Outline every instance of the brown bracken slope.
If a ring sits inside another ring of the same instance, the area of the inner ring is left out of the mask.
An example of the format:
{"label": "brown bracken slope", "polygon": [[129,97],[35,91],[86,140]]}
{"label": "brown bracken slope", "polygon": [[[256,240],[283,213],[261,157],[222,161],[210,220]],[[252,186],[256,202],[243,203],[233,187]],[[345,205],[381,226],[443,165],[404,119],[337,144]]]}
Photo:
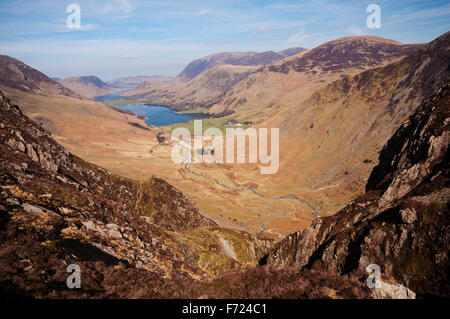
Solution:
{"label": "brown bracken slope", "polygon": [[424,99],[432,95],[444,84],[450,80],[450,31],[419,49],[411,55],[382,67],[373,68],[352,76],[346,76],[310,93],[310,97],[306,99],[299,98],[297,104],[272,115],[261,127],[280,127],[280,170],[272,179],[273,184],[291,185],[292,190],[299,185],[303,188],[322,189],[331,185],[340,185],[325,191],[326,198],[311,201],[324,216],[335,213],[344,207],[348,200],[363,192],[364,186],[382,147],[397,129],[417,108]]}
{"label": "brown bracken slope", "polygon": [[228,110],[240,111],[239,117],[247,117],[253,121],[252,114],[262,114],[271,116],[278,107],[285,106],[291,107],[297,105],[311,95],[314,91],[343,76],[356,74],[368,69],[388,64],[396,61],[413,53],[424,45],[420,44],[403,44],[387,39],[370,36],[357,36],[353,37],[346,37],[331,41],[293,56],[260,68],[230,89],[211,111],[216,112],[221,112]]}
{"label": "brown bracken slope", "polygon": [[259,66],[269,64],[299,53],[306,49],[299,47],[294,47],[278,52],[269,51],[263,52],[223,52],[210,55],[200,59],[195,60],[188,64],[182,72],[176,77],[182,81],[188,81],[194,78],[199,74],[207,70],[219,65],[251,66]]}
{"label": "brown bracken slope", "polygon": [[[0,284],[2,297],[189,297],[193,298],[206,297],[276,298],[411,297],[413,292],[390,284],[381,295],[365,286],[367,275],[363,270],[370,263],[380,264],[383,274],[383,281],[403,283],[421,296],[448,296],[449,198],[449,157],[448,148],[450,136],[449,89],[448,83],[434,96],[425,102],[391,138],[380,155],[380,163],[373,171],[367,187],[368,192],[334,216],[324,218],[306,230],[291,235],[275,246],[271,253],[259,261],[266,266],[238,267],[260,257],[270,243],[252,238],[247,234],[216,227],[212,221],[201,216],[184,196],[162,180],[154,178],[144,183],[138,183],[116,176],[108,171],[87,163],[69,153],[52,139],[49,134],[21,113],[20,109],[1,94],[0,156]],[[68,290],[65,284],[67,276],[66,266],[74,263],[80,265],[82,272],[82,290]],[[235,256],[230,258],[221,245],[225,241],[234,248]]]}
{"label": "brown bracken slope", "polygon": [[[52,139],[51,135],[27,117],[1,93],[0,95],[0,280],[1,294],[6,297],[13,295],[40,297],[87,296],[137,296],[142,292],[140,286],[146,284],[146,296],[173,296],[166,290],[153,290],[154,286],[168,278],[173,282],[188,282],[211,277],[246,264],[256,264],[271,241],[257,240],[248,234],[219,227],[211,220],[202,216],[184,195],[161,179],[153,178],[141,183],[117,176],[106,170],[85,162],[67,151]],[[68,291],[65,282],[67,264],[77,263],[82,269],[84,281],[82,292]]]}
{"label": "brown bracken slope", "polygon": [[14,58],[0,54],[0,86],[4,86],[29,92],[31,93],[51,95],[56,94],[72,97],[79,98],[74,92],[67,88],[35,69]]}
{"label": "brown bracken slope", "polygon": [[229,52],[217,53],[191,62],[186,67],[173,81],[167,82],[148,81],[143,83],[134,90],[123,94],[127,96],[140,99],[148,103],[158,105],[165,105],[180,110],[191,109],[201,107],[207,107],[218,102],[224,93],[237,83],[261,66],[281,60],[299,53],[305,50],[305,48],[295,47],[278,52],[269,51],[260,53],[252,52]]}

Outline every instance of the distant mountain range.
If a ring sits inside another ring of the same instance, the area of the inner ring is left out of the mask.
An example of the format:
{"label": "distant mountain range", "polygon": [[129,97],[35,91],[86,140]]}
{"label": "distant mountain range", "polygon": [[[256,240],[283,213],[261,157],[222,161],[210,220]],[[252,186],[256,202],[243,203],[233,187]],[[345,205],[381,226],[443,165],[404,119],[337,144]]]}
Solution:
{"label": "distant mountain range", "polygon": [[226,65],[218,65],[201,73],[191,80],[186,82],[177,80],[166,82],[146,81],[134,89],[122,95],[126,97],[137,97],[141,99],[151,101],[151,104],[155,104],[166,105],[181,110],[194,108],[200,106],[210,105],[218,101],[218,98],[237,83],[247,77],[250,73],[258,68],[258,66],[246,66]]}
{"label": "distant mountain range", "polygon": [[[415,50],[407,45],[404,49],[413,53],[395,62],[379,67],[372,68],[351,76],[345,76],[297,99],[297,103],[285,104],[291,107],[275,112],[276,106],[272,107],[272,115],[267,114],[267,121],[271,121],[271,125],[283,127],[282,133],[285,137],[282,147],[290,150],[284,156],[285,164],[280,166],[291,169],[297,165],[286,165],[291,161],[301,157],[304,163],[298,166],[298,183],[324,186],[353,179],[344,173],[349,172],[355,176],[368,176],[372,167],[368,162],[375,163],[379,152],[388,139],[394,132],[422,102],[450,80],[449,53],[450,33],[447,33],[428,44],[417,46]],[[249,102],[239,106],[236,114],[248,112],[250,108],[250,97]],[[254,104],[255,112],[262,109],[260,105]],[[319,74],[323,69],[315,67]],[[348,190],[356,186],[348,184]],[[322,167],[317,171],[312,168]],[[354,182],[362,187],[362,183]],[[343,184],[341,190],[346,188]]]}
{"label": "distant mountain range", "polygon": [[278,52],[269,51],[263,52],[225,52],[213,54],[200,59],[195,60],[188,64],[186,67],[176,78],[182,81],[189,81],[201,73],[218,65],[222,65],[226,64],[230,65],[249,66],[259,66],[269,64],[299,53],[307,49],[299,47],[291,48]]}
{"label": "distant mountain range", "polygon": [[[155,172],[167,169],[165,148],[157,140],[165,130],[145,125],[143,120],[82,97],[120,90],[93,76],[77,77],[61,80],[68,88],[14,58],[0,55],[0,236],[2,243],[0,258],[0,295],[41,298],[69,297],[152,298],[404,298],[450,297],[448,265],[450,182],[450,31],[429,43],[407,45],[375,37],[344,37],[309,50],[294,49],[284,54],[298,53],[264,65],[259,64],[274,58],[273,52],[258,56],[253,53],[219,54],[200,59],[171,82],[147,80],[129,94],[149,102],[159,101],[178,109],[200,107],[214,114],[228,114],[226,119],[252,122],[252,127],[280,127],[280,168],[277,174],[256,179],[257,169],[243,169],[243,175],[223,164],[208,176],[254,187],[275,194],[298,193],[321,212],[315,215],[310,227],[300,228],[276,243],[265,236],[271,232],[251,234],[240,229],[227,229],[191,202],[203,194],[194,186],[197,180],[191,176],[185,179],[183,166],[176,167],[180,177],[166,181],[155,176],[126,178],[81,159],[90,156],[93,149],[102,149],[99,159],[124,176],[131,166],[154,165]],[[83,288],[81,292],[65,288],[66,266],[73,262],[83,268]],[[382,274],[382,288],[368,289],[366,266],[378,264]],[[187,196],[173,186],[184,183],[193,190],[195,196]],[[300,207],[298,216],[287,219],[289,223],[304,216]],[[236,192],[226,188],[236,202],[240,199]],[[217,209],[208,196],[208,208]],[[246,214],[245,223],[253,222]]]}
{"label": "distant mountain range", "polygon": [[[371,174],[366,193],[334,216],[316,220],[311,227],[292,234],[271,248],[271,241],[257,239],[243,232],[223,228],[201,214],[184,195],[163,180],[154,177],[142,183],[136,183],[81,160],[64,149],[51,136],[0,93],[0,183],[4,186],[0,196],[0,234],[2,241],[0,292],[2,296],[45,298],[79,297],[78,291],[47,284],[51,282],[65,283],[67,265],[74,263],[83,268],[83,297],[136,298],[282,298],[388,298],[449,297],[448,268],[449,225],[447,213],[450,198],[448,189],[449,173],[449,121],[441,121],[449,117],[450,85],[446,84],[433,96],[422,104],[388,142],[380,155],[380,162]],[[374,263],[379,265],[383,275],[380,288],[370,289],[364,284],[367,278],[366,267]]]}
{"label": "distant mountain range", "polygon": [[80,76],[65,78],[58,82],[73,91],[83,96],[88,98],[92,98],[113,93],[120,91],[120,89],[112,87],[106,83],[96,76]]}
{"label": "distant mountain range", "polygon": [[[423,46],[422,44],[403,44],[387,39],[370,36],[355,36],[342,38],[328,42],[299,54],[261,68],[255,73],[250,75],[227,92],[223,99],[216,106],[213,111],[220,112],[224,110],[251,109],[255,108],[255,113],[272,105],[291,105],[299,102],[299,96],[305,97],[320,87],[343,76],[352,75],[377,66],[383,66],[412,54]],[[266,89],[270,83],[271,89]]]}
{"label": "distant mountain range", "polygon": [[[227,52],[217,53],[191,62],[185,68],[173,81],[169,82],[146,81],[134,89],[123,96],[139,96],[139,98],[149,99],[154,104],[168,105],[175,108],[187,109],[207,105],[212,105],[221,96],[233,86],[259,67],[291,56],[307,50],[300,47],[294,47],[278,52],[268,51],[259,53],[255,52]],[[153,92],[150,94],[145,94],[148,92]]]}
{"label": "distant mountain range", "polygon": [[120,77],[106,82],[108,85],[114,88],[129,89],[135,88],[137,87],[144,82],[149,81],[149,82],[156,81],[169,81],[173,80],[173,77],[158,75],[141,75],[143,76],[138,76]]}
{"label": "distant mountain range", "polygon": [[[215,113],[229,113],[239,108],[246,109],[256,108],[255,112],[260,117],[268,108],[271,104],[282,105],[292,98],[297,99],[298,95],[303,93],[310,94],[314,89],[324,85],[330,81],[338,79],[340,75],[351,75],[376,66],[381,66],[411,54],[423,45],[403,45],[392,40],[373,37],[347,37],[326,43],[316,48],[308,50],[301,48],[291,48],[277,53],[271,52],[256,53],[252,52],[218,53],[191,62],[175,80],[169,83],[159,83],[155,82],[145,83],[124,95],[147,99],[149,103],[166,105],[178,109],[214,106],[208,112]],[[222,83],[219,85],[209,84],[207,89],[198,77],[207,73],[208,83]],[[227,67],[217,68],[226,65],[240,65],[240,68]],[[239,68],[239,76],[234,75]],[[318,80],[307,79],[313,76]],[[230,71],[229,75],[225,75],[226,70]],[[228,77],[233,80],[222,80]]]}

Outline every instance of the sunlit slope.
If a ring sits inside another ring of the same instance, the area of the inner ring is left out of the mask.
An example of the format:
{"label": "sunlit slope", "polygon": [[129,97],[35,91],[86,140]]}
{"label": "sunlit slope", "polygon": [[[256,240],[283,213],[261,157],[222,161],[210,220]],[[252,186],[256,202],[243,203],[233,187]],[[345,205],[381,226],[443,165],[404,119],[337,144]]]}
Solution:
{"label": "sunlit slope", "polygon": [[57,95],[61,95],[73,97],[80,97],[72,91],[47,76],[41,72],[10,56],[0,55],[0,87],[7,87],[21,90],[21,91],[38,94]]}
{"label": "sunlit slope", "polygon": [[270,117],[277,111],[286,107],[296,106],[311,95],[314,91],[333,81],[349,75],[354,75],[368,69],[388,64],[411,54],[423,45],[404,45],[392,40],[369,36],[362,37],[346,37],[335,40],[264,67],[253,73],[237,84],[225,94],[223,99],[211,108],[211,112],[220,113],[227,111],[236,111],[236,117],[257,122],[264,118]]}
{"label": "sunlit slope", "polygon": [[[83,158],[98,163],[106,162],[108,168],[115,169],[121,174],[126,176],[130,174],[129,169],[120,165],[122,158],[127,158],[132,154],[137,154],[147,153],[151,147],[157,144],[156,135],[160,130],[148,127],[143,120],[129,114],[120,113],[102,104],[85,99],[51,79],[44,74],[14,58],[0,55],[0,87],[5,94],[21,107],[22,111],[54,136],[58,141]],[[148,174],[144,175],[137,170],[132,170],[131,175],[135,178],[145,178],[152,175]],[[141,128],[135,126],[139,123]]]}
{"label": "sunlit slope", "polygon": [[[281,139],[280,154],[280,172],[271,180],[274,185],[281,184],[316,190],[336,186],[336,194],[329,194],[330,198],[350,195],[360,191],[372,167],[376,164],[378,153],[389,137],[417,107],[425,99],[450,78],[450,33],[447,33],[410,56],[386,66],[369,70],[352,77],[347,77],[329,84],[325,87],[315,92],[307,99],[277,117],[272,118],[263,124],[280,128]],[[325,211],[332,209],[325,204]]]}
{"label": "sunlit slope", "polygon": [[178,80],[183,81],[187,81],[191,80],[201,73],[220,65],[249,66],[260,66],[272,63],[282,59],[299,53],[305,50],[303,47],[294,47],[278,52],[269,51],[261,52],[220,52],[195,60],[188,64],[185,68],[177,77]]}
{"label": "sunlit slope", "polygon": [[58,82],[78,94],[88,98],[93,98],[99,96],[105,95],[120,91],[120,89],[112,87],[103,81],[99,78],[95,76],[75,76],[77,77],[64,78]]}
{"label": "sunlit slope", "polygon": [[144,100],[148,103],[166,105],[180,110],[191,109],[201,107],[205,108],[217,102],[224,93],[237,83],[243,79],[249,74],[258,68],[257,66],[218,65],[201,73],[191,80],[187,82],[176,80],[169,82],[162,82],[148,81],[142,84],[134,90],[124,94],[124,96],[137,97]]}

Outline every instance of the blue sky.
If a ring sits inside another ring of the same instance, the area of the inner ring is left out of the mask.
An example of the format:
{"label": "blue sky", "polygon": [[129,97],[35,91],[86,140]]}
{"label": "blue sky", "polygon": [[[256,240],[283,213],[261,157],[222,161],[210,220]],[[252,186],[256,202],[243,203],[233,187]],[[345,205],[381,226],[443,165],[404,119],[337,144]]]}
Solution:
{"label": "blue sky", "polygon": [[[108,80],[114,77],[143,74],[177,75],[191,60],[222,51],[276,51],[295,46],[310,48],[339,37],[353,35],[374,35],[392,39],[405,43],[429,42],[450,29],[450,1],[415,0],[345,1],[318,0],[314,1],[222,0],[218,1],[188,0],[85,0],[24,0],[18,1],[0,0],[0,53],[15,57],[51,76],[61,77],[92,74]],[[373,3],[381,6],[381,29],[369,29],[366,25],[366,7]],[[81,7],[81,29],[70,29],[65,25],[68,14],[65,9],[73,2]]]}

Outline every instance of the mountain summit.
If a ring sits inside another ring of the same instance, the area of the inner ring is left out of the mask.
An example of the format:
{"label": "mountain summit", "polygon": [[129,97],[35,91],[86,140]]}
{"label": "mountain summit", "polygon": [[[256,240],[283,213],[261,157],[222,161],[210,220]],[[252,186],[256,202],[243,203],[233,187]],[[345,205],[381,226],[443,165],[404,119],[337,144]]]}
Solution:
{"label": "mountain summit", "polygon": [[83,96],[89,98],[93,98],[99,96],[108,94],[120,91],[120,89],[112,87],[104,82],[100,78],[90,75],[92,76],[80,76],[65,78],[59,81],[62,85]]}
{"label": "mountain summit", "polygon": [[307,49],[299,47],[291,48],[278,52],[269,51],[263,52],[225,52],[213,54],[200,59],[195,60],[188,64],[184,70],[176,78],[183,81],[188,81],[194,78],[199,74],[216,66],[226,64],[240,66],[260,66],[272,63],[299,53]]}

